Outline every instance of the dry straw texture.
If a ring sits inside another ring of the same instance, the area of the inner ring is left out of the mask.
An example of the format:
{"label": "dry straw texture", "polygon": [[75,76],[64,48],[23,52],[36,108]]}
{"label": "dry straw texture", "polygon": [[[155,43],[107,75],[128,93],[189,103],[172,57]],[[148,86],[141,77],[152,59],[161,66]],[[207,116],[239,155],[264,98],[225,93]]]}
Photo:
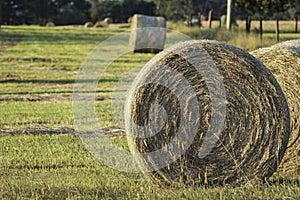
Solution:
{"label": "dry straw texture", "polygon": [[291,41],[280,43],[273,46],[269,48],[259,49],[251,53],[262,61],[270,70],[274,75],[278,81],[286,96],[288,103],[290,111],[291,119],[291,134],[287,150],[285,155],[283,161],[280,166],[280,171],[289,172],[295,172],[300,173],[300,106],[300,40],[291,40]]}
{"label": "dry straw texture", "polygon": [[[212,41],[190,41],[176,45],[171,50],[160,53],[149,62],[136,80],[127,103],[128,113],[126,127],[131,151],[137,153],[136,158],[141,168],[145,172],[154,180],[167,185],[171,184],[198,185],[208,184],[212,185],[227,184],[238,185],[254,179],[263,179],[272,175],[282,158],[286,148],[289,136],[289,114],[286,100],[282,91],[276,80],[264,65],[251,55],[244,51],[228,44]],[[161,155],[171,154],[175,161],[162,168],[158,167],[164,158],[160,159],[156,154],[149,154],[164,148]],[[190,106],[193,96],[188,94],[189,88],[183,87],[185,79],[194,93],[197,101],[197,107]],[[148,116],[153,105],[159,108],[158,116]],[[186,144],[192,138],[191,129],[195,123],[196,131],[191,145]],[[205,73],[208,66],[216,66],[215,74]],[[199,155],[205,143],[209,154]],[[219,132],[214,127],[221,123],[224,118],[224,126]],[[183,155],[176,155],[174,149],[184,149]],[[224,88],[225,102],[219,90],[223,83]],[[159,128],[148,124],[159,124],[162,119],[165,123]],[[191,117],[195,109],[198,113],[198,118]],[[170,84],[168,88],[161,84],[159,80]],[[168,76],[169,71],[175,71],[175,75]],[[175,144],[177,135],[182,139]],[[212,135],[208,135],[209,130],[214,131]],[[149,172],[154,167],[158,166],[155,171]],[[141,134],[147,135],[150,137],[143,138]],[[172,141],[173,146],[166,146]],[[164,113],[168,116],[163,119]],[[218,139],[214,142],[217,134]],[[161,107],[165,108],[163,113]],[[213,115],[213,106],[215,110]],[[137,135],[141,137],[133,137]]]}

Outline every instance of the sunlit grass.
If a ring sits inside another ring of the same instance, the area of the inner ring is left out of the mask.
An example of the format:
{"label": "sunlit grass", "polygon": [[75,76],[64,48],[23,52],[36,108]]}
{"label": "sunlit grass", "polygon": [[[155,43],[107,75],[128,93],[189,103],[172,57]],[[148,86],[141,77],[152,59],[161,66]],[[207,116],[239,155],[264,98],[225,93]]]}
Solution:
{"label": "sunlit grass", "polygon": [[[201,39],[207,39],[220,41],[225,42],[246,50],[250,51],[254,50],[258,48],[270,46],[278,42],[276,41],[275,28],[275,21],[263,21],[263,28],[264,32],[262,41],[260,40],[259,31],[259,21],[253,21],[252,24],[251,33],[246,35],[244,21],[238,21],[238,26],[233,26],[231,31],[227,31],[223,25],[220,29],[219,26],[219,21],[213,21],[212,29],[208,29],[207,23],[203,22],[204,27],[200,28],[196,26],[192,27],[187,27],[183,22],[179,22],[175,23],[171,22],[168,23],[168,29],[176,30],[188,35],[192,38]],[[282,41],[294,39],[298,39],[300,36],[300,34],[294,33],[295,21],[280,21],[281,32],[280,35],[280,41]]]}
{"label": "sunlit grass", "polygon": [[[300,193],[299,184],[299,175],[277,174],[265,183],[256,182],[234,188],[229,186],[219,187],[165,187],[151,182],[142,175],[122,172],[106,167],[88,153],[82,144],[79,137],[75,135],[0,135],[0,198],[11,199],[131,199],[264,199],[299,198]],[[0,95],[9,98],[0,101],[0,129],[16,129],[28,127],[56,127],[65,126],[75,128],[71,97],[78,70],[91,51],[104,40],[111,36],[127,29],[88,29],[77,27],[1,26],[0,33]],[[112,107],[111,100],[115,95],[124,97],[126,91],[114,91],[126,86],[128,77],[126,73],[132,70],[138,71],[155,54],[140,54],[126,53],[112,63],[101,76],[96,89],[96,96],[105,96],[104,100],[95,101],[95,113],[100,127],[114,127],[119,125]],[[219,30],[216,23],[213,29],[188,28],[182,24],[171,24],[171,28],[186,34],[195,39],[213,39],[227,42],[247,50],[251,50],[276,43],[274,35],[266,25],[265,29],[270,31],[264,35],[264,39],[261,43],[255,29],[249,36],[235,27],[231,33],[223,29]],[[13,97],[34,96],[64,96],[68,98],[46,100],[30,101],[25,99],[17,101],[8,99]],[[125,137],[110,137],[111,141],[123,148],[128,149]],[[295,34],[289,29],[281,34],[281,40],[297,38],[300,34]]]}

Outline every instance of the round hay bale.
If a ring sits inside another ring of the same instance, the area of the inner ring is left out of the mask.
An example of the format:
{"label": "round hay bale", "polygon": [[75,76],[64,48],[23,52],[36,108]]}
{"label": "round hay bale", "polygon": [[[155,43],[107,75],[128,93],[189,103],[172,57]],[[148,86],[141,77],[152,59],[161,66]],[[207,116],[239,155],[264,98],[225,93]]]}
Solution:
{"label": "round hay bale", "polygon": [[162,52],[152,59],[143,69],[137,77],[128,96],[125,112],[126,131],[130,148],[142,171],[154,180],[167,185],[201,185],[205,184],[214,185],[227,184],[236,185],[244,183],[254,179],[264,179],[271,176],[276,169],[284,154],[289,137],[289,112],[285,97],[277,81],[264,65],[245,51],[224,43],[212,41],[190,41],[180,43]]}
{"label": "round hay bale", "polygon": [[46,27],[55,27],[55,24],[52,22],[47,22],[46,25]]}
{"label": "round hay bale", "polygon": [[127,19],[127,23],[130,24],[132,23],[133,16],[132,16]]}
{"label": "round hay bale", "polygon": [[273,48],[283,48],[293,51],[298,54],[300,55],[300,39],[296,39],[294,40],[290,40],[276,44],[271,47]]}
{"label": "round hay bale", "polygon": [[103,21],[99,21],[95,23],[94,28],[107,27],[109,26],[109,24]]}
{"label": "round hay bale", "polygon": [[107,17],[102,21],[104,22],[108,24],[114,23],[113,22],[112,18],[108,17]]}
{"label": "round hay bale", "polygon": [[270,70],[274,75],[278,81],[285,94],[289,107],[291,119],[290,123],[291,127],[291,132],[287,150],[283,159],[279,167],[279,171],[287,172],[296,173],[294,172],[300,173],[300,108],[300,40],[295,41],[286,42],[275,45],[269,48],[259,49],[251,53],[263,62]]}
{"label": "round hay bale", "polygon": [[86,22],[84,25],[85,28],[90,28],[94,26],[95,25],[91,22]]}

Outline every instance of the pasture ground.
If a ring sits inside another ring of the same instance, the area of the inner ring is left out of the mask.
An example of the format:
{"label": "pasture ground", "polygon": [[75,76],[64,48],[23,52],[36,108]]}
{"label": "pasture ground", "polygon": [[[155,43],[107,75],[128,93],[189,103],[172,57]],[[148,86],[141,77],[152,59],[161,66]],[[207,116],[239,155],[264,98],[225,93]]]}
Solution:
{"label": "pasture ground", "polygon": [[[0,199],[7,199],[142,199],[296,199],[300,198],[300,175],[276,173],[270,179],[263,182],[254,182],[234,188],[229,186],[219,187],[200,187],[190,188],[162,187],[147,180],[140,174],[131,174],[117,171],[101,164],[86,151],[79,138],[74,132],[74,120],[72,110],[72,93],[77,70],[93,48],[97,46],[100,42],[111,36],[128,29],[119,28],[87,29],[80,27],[70,27],[6,26],[1,26],[0,35]],[[133,68],[141,66],[153,57],[153,54],[134,54],[130,53],[122,56],[109,67],[99,82],[96,95],[96,115],[101,126],[117,130],[117,125],[110,108],[114,88],[122,74]],[[247,50],[252,50],[277,43],[271,26],[265,29],[264,39],[261,43],[255,29],[248,37],[240,28],[236,28],[230,33],[222,29],[187,28],[180,24],[173,23],[168,26],[196,39],[213,39],[227,42]],[[126,140],[123,134],[111,134],[109,139],[127,150]],[[292,29],[287,28],[281,32],[281,40],[299,38],[300,34],[293,33]],[[59,129],[66,130],[60,134],[50,134],[51,130]],[[291,21],[287,27],[295,27]]]}

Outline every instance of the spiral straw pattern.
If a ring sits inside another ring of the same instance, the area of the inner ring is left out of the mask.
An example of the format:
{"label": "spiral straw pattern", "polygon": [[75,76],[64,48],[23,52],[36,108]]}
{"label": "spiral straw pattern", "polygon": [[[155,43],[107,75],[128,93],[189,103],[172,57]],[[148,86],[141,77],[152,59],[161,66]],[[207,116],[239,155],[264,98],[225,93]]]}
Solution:
{"label": "spiral straw pattern", "polygon": [[261,60],[270,70],[274,75],[278,81],[281,87],[284,92],[289,106],[291,118],[291,132],[288,147],[283,160],[280,166],[279,165],[279,170],[285,172],[295,172],[300,173],[300,40],[293,40],[289,41],[280,43],[268,48],[259,49],[255,51],[251,52],[254,56]]}
{"label": "spiral straw pattern", "polygon": [[203,40],[205,41],[189,41],[178,44],[162,52],[152,59],[143,69],[137,77],[129,94],[126,105],[126,130],[130,147],[142,171],[149,175],[152,179],[167,185],[179,184],[196,185],[242,184],[254,179],[263,179],[271,176],[276,169],[284,154],[289,137],[289,111],[285,97],[277,81],[266,67],[258,60],[246,52],[233,46],[220,42]]}

